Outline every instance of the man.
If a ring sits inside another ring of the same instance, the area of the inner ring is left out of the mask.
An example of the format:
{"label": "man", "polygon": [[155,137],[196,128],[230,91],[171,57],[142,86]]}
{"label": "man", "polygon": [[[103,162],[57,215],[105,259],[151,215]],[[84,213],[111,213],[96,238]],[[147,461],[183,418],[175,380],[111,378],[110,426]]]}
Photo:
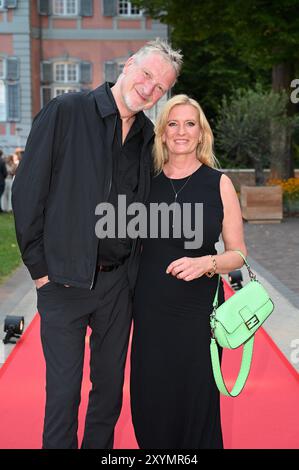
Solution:
{"label": "man", "polygon": [[2,196],[4,192],[5,186],[5,180],[7,176],[7,171],[5,163],[2,157],[3,156],[3,152],[0,148],[0,213],[2,213],[3,212],[1,202]]}
{"label": "man", "polygon": [[90,393],[82,448],[112,448],[115,425],[121,409],[124,368],[131,322],[130,301],[137,271],[140,247],[138,241],[127,238],[99,240],[95,234],[96,217],[95,209],[98,204],[105,201],[116,204],[118,194],[126,195],[128,204],[134,201],[145,202],[149,190],[153,128],[151,123],[141,110],[150,109],[174,84],[180,69],[183,57],[166,43],[156,40],[147,44],[127,61],[122,73],[114,86],[106,83],[93,91],[60,96],[51,101],[35,118],[13,187],[13,203],[18,241],[24,262],[36,284],[39,311],[41,318],[41,337],[46,363],[46,405],[43,441],[43,448],[76,448],[78,419],[86,329],[89,324],[92,331],[90,339],[90,372],[92,388]]}

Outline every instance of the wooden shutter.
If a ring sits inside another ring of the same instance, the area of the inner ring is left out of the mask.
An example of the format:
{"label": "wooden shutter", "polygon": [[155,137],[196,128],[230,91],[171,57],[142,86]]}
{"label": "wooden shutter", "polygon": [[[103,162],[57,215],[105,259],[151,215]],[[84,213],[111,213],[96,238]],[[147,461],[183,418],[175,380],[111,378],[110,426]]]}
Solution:
{"label": "wooden shutter", "polygon": [[7,86],[7,96],[8,100],[7,105],[8,109],[7,114],[7,120],[10,121],[19,121],[20,119],[20,87],[19,83],[12,84],[8,83]]}
{"label": "wooden shutter", "polygon": [[15,57],[8,57],[7,60],[7,67],[6,76],[7,80],[13,80],[11,81],[19,80],[19,58]]}
{"label": "wooden shutter", "polygon": [[102,0],[102,10],[103,16],[116,16],[117,14],[117,0]]}
{"label": "wooden shutter", "polygon": [[52,92],[51,87],[42,87],[42,101],[41,106],[44,107],[52,98]]}
{"label": "wooden shutter", "polygon": [[89,62],[81,62],[80,65],[80,82],[83,84],[91,83],[92,81],[92,64]]}
{"label": "wooden shutter", "polygon": [[105,73],[105,81],[115,83],[118,75],[118,65],[116,62],[108,61],[106,62],[105,63],[104,69]]}
{"label": "wooden shutter", "polygon": [[45,61],[41,63],[41,78],[42,82],[47,83],[49,83],[53,82],[53,65],[51,62]]}
{"label": "wooden shutter", "polygon": [[4,2],[4,6],[7,8],[17,8],[17,0],[5,0]]}
{"label": "wooden shutter", "polygon": [[38,5],[38,10],[40,15],[50,15],[51,11],[51,7],[50,0],[39,0]]}
{"label": "wooden shutter", "polygon": [[89,17],[93,16],[93,0],[81,0],[80,11],[81,16]]}

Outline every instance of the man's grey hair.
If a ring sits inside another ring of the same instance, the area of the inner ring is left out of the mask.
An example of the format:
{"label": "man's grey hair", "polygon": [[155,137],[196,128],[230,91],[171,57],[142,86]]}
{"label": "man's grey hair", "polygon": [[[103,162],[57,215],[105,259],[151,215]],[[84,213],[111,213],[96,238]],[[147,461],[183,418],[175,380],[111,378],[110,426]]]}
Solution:
{"label": "man's grey hair", "polygon": [[157,39],[148,42],[133,55],[138,59],[142,57],[151,53],[158,53],[173,66],[177,77],[180,73],[183,62],[183,56],[180,50],[174,50],[167,41],[163,40],[159,38],[155,38]]}

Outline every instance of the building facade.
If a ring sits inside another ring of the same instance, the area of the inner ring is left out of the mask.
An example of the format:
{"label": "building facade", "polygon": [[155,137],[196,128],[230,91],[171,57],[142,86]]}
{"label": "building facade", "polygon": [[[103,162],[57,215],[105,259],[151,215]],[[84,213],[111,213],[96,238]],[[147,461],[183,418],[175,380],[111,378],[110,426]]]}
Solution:
{"label": "building facade", "polygon": [[[129,1],[115,0],[0,0],[0,147],[6,153],[10,153],[17,147],[24,147],[28,136],[33,118],[48,101],[59,94],[95,88],[105,80],[114,82],[121,71],[126,60],[137,50],[148,41],[158,37],[167,39],[167,27],[144,15],[142,11]],[[156,108],[150,111],[150,117],[154,120],[158,110]]]}

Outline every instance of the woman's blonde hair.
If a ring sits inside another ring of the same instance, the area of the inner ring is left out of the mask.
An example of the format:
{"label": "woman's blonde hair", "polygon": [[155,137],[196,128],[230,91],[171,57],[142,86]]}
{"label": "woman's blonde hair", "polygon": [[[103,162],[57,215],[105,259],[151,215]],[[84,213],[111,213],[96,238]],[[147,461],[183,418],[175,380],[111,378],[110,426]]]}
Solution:
{"label": "woman's blonde hair", "polygon": [[153,150],[154,162],[154,168],[156,174],[160,173],[168,160],[168,154],[166,146],[163,142],[163,135],[166,128],[169,115],[173,107],[177,105],[192,105],[198,112],[198,120],[202,132],[201,141],[198,145],[197,150],[197,159],[201,162],[213,168],[220,166],[213,152],[213,142],[214,140],[212,131],[203,111],[198,102],[184,94],[180,94],[173,97],[167,101],[159,115],[155,127],[155,138]]}

